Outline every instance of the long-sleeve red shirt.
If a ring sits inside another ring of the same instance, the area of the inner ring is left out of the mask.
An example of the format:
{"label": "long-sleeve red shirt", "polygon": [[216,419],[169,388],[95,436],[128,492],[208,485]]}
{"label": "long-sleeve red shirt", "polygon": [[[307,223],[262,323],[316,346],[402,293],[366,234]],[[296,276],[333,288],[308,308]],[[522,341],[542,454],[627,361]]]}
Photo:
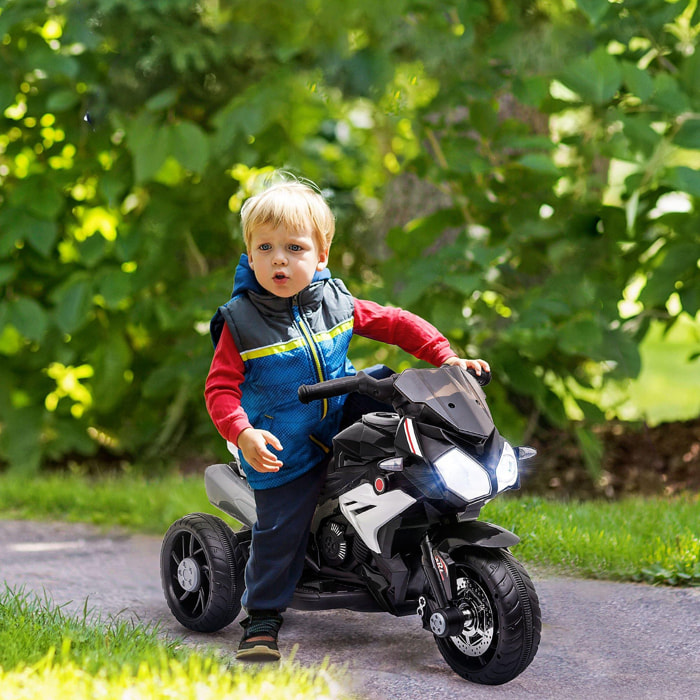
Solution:
{"label": "long-sleeve red shirt", "polygon": [[[419,359],[429,362],[438,367],[455,354],[450,348],[448,340],[432,325],[418,316],[399,308],[385,307],[371,301],[354,299],[354,318],[353,333],[368,338],[397,346]],[[245,377],[244,364],[228,328],[224,327],[215,352],[205,386],[205,399],[208,411],[217,429],[224,439],[236,444],[239,434],[251,425],[241,403],[241,386]]]}

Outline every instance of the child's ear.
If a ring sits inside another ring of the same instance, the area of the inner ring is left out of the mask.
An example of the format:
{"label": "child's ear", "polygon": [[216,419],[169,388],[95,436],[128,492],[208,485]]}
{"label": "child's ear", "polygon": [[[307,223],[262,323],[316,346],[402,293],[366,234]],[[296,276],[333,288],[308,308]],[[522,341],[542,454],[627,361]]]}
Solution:
{"label": "child's ear", "polygon": [[327,267],[329,254],[329,249],[326,249],[319,252],[319,260],[317,264],[316,270],[321,271]]}
{"label": "child's ear", "polygon": [[252,269],[253,269],[254,265],[253,257],[251,251],[247,251],[247,255],[249,267]]}

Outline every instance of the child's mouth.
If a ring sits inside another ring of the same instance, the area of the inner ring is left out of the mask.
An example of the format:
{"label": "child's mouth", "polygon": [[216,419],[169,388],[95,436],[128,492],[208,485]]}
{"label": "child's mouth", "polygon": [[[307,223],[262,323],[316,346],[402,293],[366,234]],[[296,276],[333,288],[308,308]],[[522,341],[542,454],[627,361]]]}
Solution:
{"label": "child's mouth", "polygon": [[276,281],[283,281],[287,279],[286,275],[282,273],[276,273],[272,278]]}

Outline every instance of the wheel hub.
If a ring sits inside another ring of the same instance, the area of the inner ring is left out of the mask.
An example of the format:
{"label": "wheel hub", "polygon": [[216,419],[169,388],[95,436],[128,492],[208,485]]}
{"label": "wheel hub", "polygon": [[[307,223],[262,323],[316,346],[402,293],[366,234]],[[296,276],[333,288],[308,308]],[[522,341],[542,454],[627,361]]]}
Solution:
{"label": "wheel hub", "polygon": [[460,578],[457,582],[458,594],[461,600],[459,607],[464,617],[464,627],[462,633],[451,638],[456,647],[466,656],[477,657],[485,653],[493,641],[494,635],[494,614],[487,595],[479,584],[466,578]]}
{"label": "wheel hub", "polygon": [[177,575],[178,582],[183,589],[188,592],[192,592],[199,589],[201,581],[201,575],[200,568],[196,561],[190,557],[186,557],[178,564]]}

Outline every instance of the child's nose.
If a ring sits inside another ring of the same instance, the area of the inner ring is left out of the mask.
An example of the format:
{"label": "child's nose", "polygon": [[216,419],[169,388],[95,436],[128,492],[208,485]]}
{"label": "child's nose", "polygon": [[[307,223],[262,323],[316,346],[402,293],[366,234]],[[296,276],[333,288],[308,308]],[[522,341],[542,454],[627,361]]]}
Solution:
{"label": "child's nose", "polygon": [[282,248],[275,248],[273,256],[273,264],[284,264],[286,261],[286,251]]}

